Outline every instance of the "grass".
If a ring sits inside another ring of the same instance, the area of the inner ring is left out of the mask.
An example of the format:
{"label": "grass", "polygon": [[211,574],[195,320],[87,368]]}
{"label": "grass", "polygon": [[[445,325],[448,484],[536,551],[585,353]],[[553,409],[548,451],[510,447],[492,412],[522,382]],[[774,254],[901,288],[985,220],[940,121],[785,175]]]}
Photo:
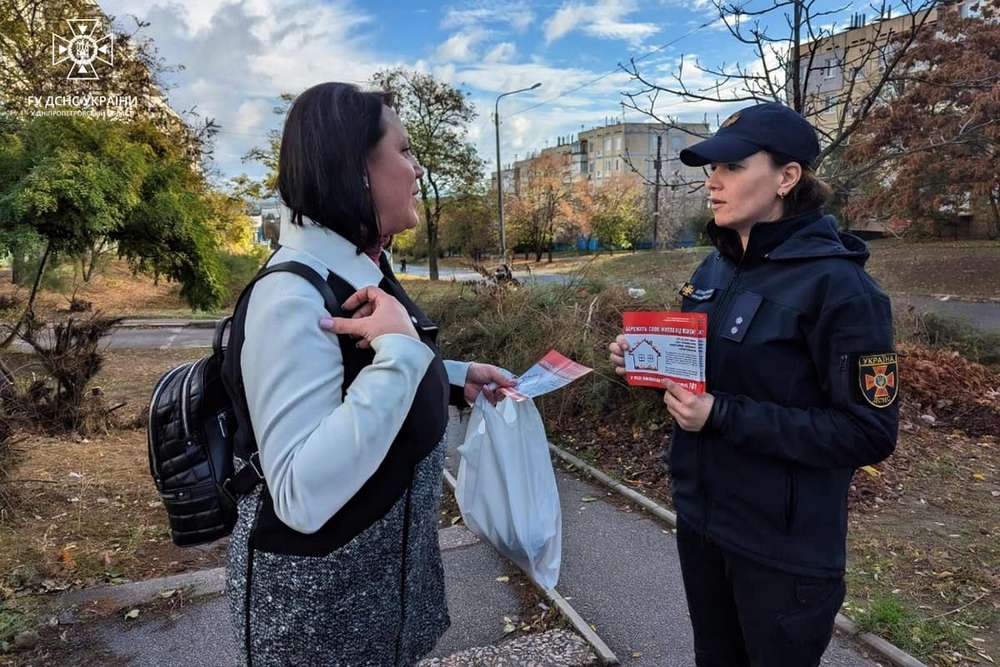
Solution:
{"label": "grass", "polygon": [[944,623],[935,619],[923,620],[910,608],[892,594],[880,596],[865,610],[857,616],[856,621],[860,630],[884,637],[901,649],[914,656],[929,657],[934,648],[942,644],[957,645],[963,644],[969,635],[968,630],[961,630],[954,625]]}

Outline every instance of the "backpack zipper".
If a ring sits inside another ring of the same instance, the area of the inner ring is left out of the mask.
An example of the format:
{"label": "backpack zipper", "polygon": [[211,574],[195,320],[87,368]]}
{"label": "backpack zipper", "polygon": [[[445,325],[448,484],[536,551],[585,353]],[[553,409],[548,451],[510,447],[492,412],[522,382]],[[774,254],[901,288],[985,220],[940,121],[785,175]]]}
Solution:
{"label": "backpack zipper", "polygon": [[193,444],[191,434],[191,429],[189,423],[188,412],[189,394],[191,381],[197,369],[206,359],[203,358],[194,363],[190,368],[182,383],[182,394],[181,398],[182,418],[182,424],[184,429],[186,442],[189,445]]}

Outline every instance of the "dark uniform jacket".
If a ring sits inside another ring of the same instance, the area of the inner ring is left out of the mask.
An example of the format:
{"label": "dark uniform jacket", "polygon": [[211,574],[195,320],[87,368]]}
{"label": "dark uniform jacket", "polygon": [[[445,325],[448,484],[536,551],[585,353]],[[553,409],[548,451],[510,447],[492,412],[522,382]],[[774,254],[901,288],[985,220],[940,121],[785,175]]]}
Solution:
{"label": "dark uniform jacket", "polygon": [[894,353],[890,301],[863,268],[869,254],[863,241],[849,234],[838,234],[834,218],[816,211],[780,221],[753,226],[745,254],[735,232],[710,225],[708,231],[718,250],[705,259],[682,290],[684,310],[708,313],[707,390],[716,398],[708,421],[700,433],[675,429],[669,457],[675,506],[682,520],[725,547],[768,566],[803,575],[834,577],[844,574],[848,490],[856,468],[880,462],[894,450],[897,434],[899,377]]}

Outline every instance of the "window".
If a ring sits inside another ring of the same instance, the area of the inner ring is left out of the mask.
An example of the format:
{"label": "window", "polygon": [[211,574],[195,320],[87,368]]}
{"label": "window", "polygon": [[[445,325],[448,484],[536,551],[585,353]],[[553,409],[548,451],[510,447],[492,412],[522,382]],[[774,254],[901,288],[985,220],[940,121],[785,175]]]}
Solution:
{"label": "window", "polygon": [[615,169],[616,171],[620,171],[620,160],[616,158],[615,163]]}
{"label": "window", "polygon": [[614,138],[614,149],[618,151],[622,150],[622,138],[623,137],[619,136]]}
{"label": "window", "polygon": [[670,145],[671,157],[676,157],[685,146],[686,140],[685,136],[677,134],[671,136],[671,141]]}
{"label": "window", "polygon": [[825,65],[823,68],[823,77],[827,79],[831,79],[835,77],[839,68],[835,57],[828,57],[825,61]]}
{"label": "window", "polygon": [[612,149],[612,138],[607,136],[604,140],[604,151],[609,153]]}
{"label": "window", "polygon": [[836,95],[827,95],[824,99],[824,112],[832,112],[836,104]]}

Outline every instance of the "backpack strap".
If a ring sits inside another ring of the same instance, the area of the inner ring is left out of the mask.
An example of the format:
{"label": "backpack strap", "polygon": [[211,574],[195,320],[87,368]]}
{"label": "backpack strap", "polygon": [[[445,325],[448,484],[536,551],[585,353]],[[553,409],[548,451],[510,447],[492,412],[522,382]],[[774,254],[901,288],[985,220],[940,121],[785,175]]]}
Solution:
{"label": "backpack strap", "polygon": [[[308,265],[295,261],[288,261],[264,268],[246,285],[236,302],[233,315],[227,317],[217,325],[213,342],[213,349],[216,354],[224,354],[225,350],[222,343],[226,329],[233,321],[235,315],[255,284],[264,277],[273,273],[282,272],[293,273],[308,281],[323,297],[325,307],[332,317],[344,317],[339,301],[327,281],[316,271]],[[259,451],[254,440],[253,451],[246,460],[247,464],[223,483],[223,489],[232,496],[238,497],[249,493],[260,483],[265,482],[259,457]],[[239,419],[245,408],[245,395],[237,397],[233,397],[238,424],[242,427],[244,420],[249,428],[249,419]],[[237,359],[233,370],[242,376]],[[240,377],[236,385],[242,394],[242,378]]]}
{"label": "backpack strap", "polygon": [[[266,268],[259,272],[255,276],[245,287],[236,301],[237,308],[259,280],[268,275],[279,272],[288,272],[296,274],[311,283],[315,289],[320,292],[327,310],[334,317],[343,316],[339,302],[326,280],[308,265],[294,261],[287,261]],[[233,320],[233,314],[225,318],[217,324],[213,342],[213,351],[217,354],[223,351],[222,341],[226,330]]]}

